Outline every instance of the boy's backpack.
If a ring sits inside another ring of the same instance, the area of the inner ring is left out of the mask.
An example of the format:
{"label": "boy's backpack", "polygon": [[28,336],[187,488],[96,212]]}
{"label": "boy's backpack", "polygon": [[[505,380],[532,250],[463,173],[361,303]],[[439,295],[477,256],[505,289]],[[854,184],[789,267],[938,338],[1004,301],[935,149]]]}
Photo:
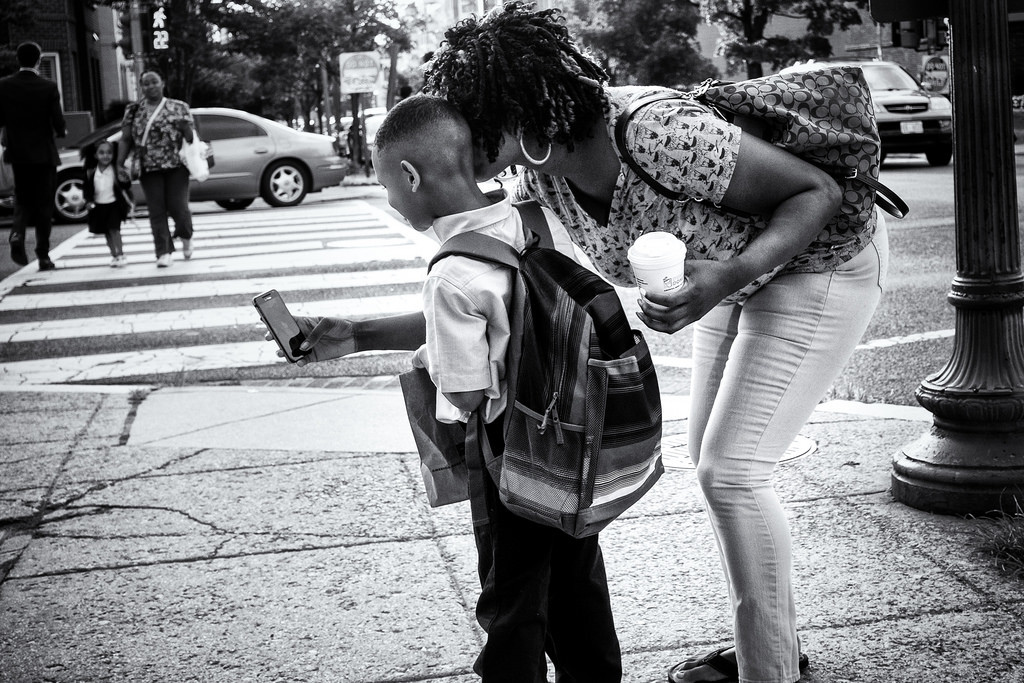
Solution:
{"label": "boy's backpack", "polygon": [[630,328],[616,291],[610,284],[555,249],[540,205],[532,201],[515,205],[522,215],[528,246],[520,253],[503,241],[471,231],[448,239],[429,265],[453,253],[517,270],[510,312],[512,330],[506,366],[507,406],[503,419],[504,451],[486,463],[504,505],[516,515],[559,529],[577,538],[596,534],[649,490],[663,473],[661,450],[662,413],[659,388],[650,353],[642,334]]}
{"label": "boy's backpack", "polygon": [[668,99],[685,99],[708,107],[724,118],[815,165],[831,174],[843,189],[843,202],[838,220],[843,222],[835,232],[843,234],[866,224],[874,205],[901,219],[910,211],[905,202],[893,191],[878,181],[881,144],[869,91],[861,69],[854,67],[826,67],[811,71],[774,75],[733,83],[707,81],[692,92],[663,91],[638,98],[623,111],[616,123],[616,143],[621,157],[643,180],[660,194],[674,200],[688,199],[666,188],[637,164],[631,155],[625,141],[626,125],[638,111],[655,102]]}

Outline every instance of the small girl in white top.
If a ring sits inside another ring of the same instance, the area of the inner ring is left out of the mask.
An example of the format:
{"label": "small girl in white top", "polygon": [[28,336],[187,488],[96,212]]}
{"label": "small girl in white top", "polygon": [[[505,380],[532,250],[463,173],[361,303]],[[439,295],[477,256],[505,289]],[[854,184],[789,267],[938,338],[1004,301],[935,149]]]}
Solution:
{"label": "small girl in white top", "polygon": [[88,167],[84,189],[88,212],[88,228],[91,233],[104,235],[112,257],[111,267],[118,268],[126,265],[121,236],[121,222],[127,217],[131,201],[130,184],[118,180],[113,164],[115,152],[112,143],[108,141],[102,141],[97,145],[94,154],[95,165],[86,163]]}

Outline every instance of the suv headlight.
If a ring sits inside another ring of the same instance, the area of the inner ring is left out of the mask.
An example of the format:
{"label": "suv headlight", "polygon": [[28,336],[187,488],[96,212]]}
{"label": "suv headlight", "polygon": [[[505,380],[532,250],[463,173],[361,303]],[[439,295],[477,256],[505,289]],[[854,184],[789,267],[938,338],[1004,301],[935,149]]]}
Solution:
{"label": "suv headlight", "polygon": [[929,98],[930,106],[933,111],[947,111],[951,110],[951,102],[947,98],[939,96],[941,97],[933,97]]}

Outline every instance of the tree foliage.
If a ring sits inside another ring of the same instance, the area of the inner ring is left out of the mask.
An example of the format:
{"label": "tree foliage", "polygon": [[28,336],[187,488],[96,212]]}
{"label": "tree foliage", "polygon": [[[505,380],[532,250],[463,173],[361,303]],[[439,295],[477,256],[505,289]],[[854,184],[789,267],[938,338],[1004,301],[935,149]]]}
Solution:
{"label": "tree foliage", "polygon": [[[832,52],[829,36],[837,29],[843,30],[862,22],[860,10],[867,8],[868,0],[699,0],[701,11],[708,22],[718,27],[723,37],[717,51],[725,57],[731,73],[745,73],[749,79],[763,75],[763,64],[767,63],[777,70],[797,60],[830,57]],[[785,17],[806,20],[806,35],[799,38],[788,38],[779,36],[765,37],[765,31],[772,17]]]}
{"label": "tree foliage", "polygon": [[636,84],[686,87],[719,74],[712,62],[702,55],[695,38],[701,17],[696,4],[688,2],[666,2],[662,0],[600,0],[593,9],[585,0],[578,0],[572,7],[569,23],[574,33],[599,59],[608,71],[612,83],[618,85]]}
{"label": "tree foliage", "polygon": [[386,50],[393,44],[399,49],[408,49],[408,37],[402,30],[394,3],[389,0],[295,0],[286,3],[273,0],[235,0],[220,17],[219,25],[227,35],[226,46],[234,53],[247,56],[253,63],[253,77],[260,84],[259,97],[264,108],[281,118],[292,118],[298,109],[306,115],[329,94],[324,92],[324,69],[330,82],[339,79],[337,55],[344,52]]}
{"label": "tree foliage", "polygon": [[[192,102],[197,77],[205,70],[212,71],[219,70],[230,55],[214,40],[218,19],[223,7],[221,0],[161,0],[165,10],[166,29],[170,37],[167,50],[149,50],[144,54],[143,69],[158,71],[164,78],[169,96]],[[118,44],[125,56],[130,58],[138,50],[143,49],[133,45],[130,27],[131,0],[107,0],[107,4],[120,11],[123,40]]]}
{"label": "tree foliage", "polygon": [[[35,0],[0,0],[0,25],[6,24],[15,25],[27,32],[35,28],[38,15],[40,11]],[[19,69],[16,56],[16,44],[7,46],[0,46],[0,78],[15,72]]]}
{"label": "tree foliage", "polygon": [[[325,99],[324,80],[334,84],[339,77],[336,56],[342,52],[407,50],[411,44],[392,0],[164,0],[170,48],[145,52],[144,67],[162,72],[170,95],[190,102],[194,106],[229,106],[280,119],[304,118]],[[100,0],[122,12],[122,50],[127,57],[133,53],[129,20],[130,0]],[[33,0],[10,0],[29,3]]]}

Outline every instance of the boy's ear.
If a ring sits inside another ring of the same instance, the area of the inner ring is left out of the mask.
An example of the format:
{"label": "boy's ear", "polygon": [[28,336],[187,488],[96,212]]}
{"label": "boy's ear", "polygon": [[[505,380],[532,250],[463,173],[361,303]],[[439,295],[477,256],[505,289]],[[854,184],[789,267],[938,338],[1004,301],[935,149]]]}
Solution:
{"label": "boy's ear", "polygon": [[416,192],[421,184],[421,177],[419,172],[411,162],[403,159],[400,163],[400,165],[404,175],[404,179],[407,184],[411,192]]}

